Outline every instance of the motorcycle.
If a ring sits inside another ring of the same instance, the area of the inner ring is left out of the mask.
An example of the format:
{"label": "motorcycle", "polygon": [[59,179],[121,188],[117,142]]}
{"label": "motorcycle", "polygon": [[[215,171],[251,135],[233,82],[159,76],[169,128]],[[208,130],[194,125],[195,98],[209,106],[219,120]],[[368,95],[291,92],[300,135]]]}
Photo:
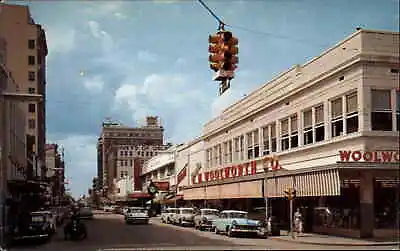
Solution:
{"label": "motorcycle", "polygon": [[87,233],[86,226],[81,222],[76,221],[78,220],[72,220],[66,227],[64,235],[65,240],[82,240],[86,238],[87,238]]}

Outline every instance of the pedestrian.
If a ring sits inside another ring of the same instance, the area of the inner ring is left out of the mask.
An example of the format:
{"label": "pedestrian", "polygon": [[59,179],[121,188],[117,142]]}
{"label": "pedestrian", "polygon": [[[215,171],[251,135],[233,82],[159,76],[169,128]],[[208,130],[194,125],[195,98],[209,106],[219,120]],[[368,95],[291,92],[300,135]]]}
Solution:
{"label": "pedestrian", "polygon": [[302,216],[300,212],[300,208],[297,208],[296,213],[295,211],[294,217],[295,231],[298,233],[302,233],[303,231],[303,229]]}

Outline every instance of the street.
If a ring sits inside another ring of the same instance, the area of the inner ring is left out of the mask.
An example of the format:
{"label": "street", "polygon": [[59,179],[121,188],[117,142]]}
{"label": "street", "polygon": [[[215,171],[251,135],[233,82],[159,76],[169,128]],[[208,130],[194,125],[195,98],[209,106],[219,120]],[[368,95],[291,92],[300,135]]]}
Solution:
{"label": "street", "polygon": [[317,250],[328,249],[336,250],[339,249],[367,250],[376,249],[390,249],[395,250],[394,247],[336,247],[338,246],[331,247],[293,243],[269,239],[245,238],[230,238],[209,232],[203,232],[190,228],[184,228],[160,223],[159,218],[152,218],[150,225],[129,225],[125,224],[121,215],[109,214],[97,214],[94,220],[87,221],[87,226],[89,235],[88,239],[79,242],[65,241],[62,234],[62,228],[59,228],[57,235],[49,243],[35,246],[18,246],[12,250],[39,250],[44,251],[85,250],[133,250],[142,249],[155,250],[153,249],[164,250],[188,249],[195,250],[238,250],[249,249],[254,250],[277,249]]}

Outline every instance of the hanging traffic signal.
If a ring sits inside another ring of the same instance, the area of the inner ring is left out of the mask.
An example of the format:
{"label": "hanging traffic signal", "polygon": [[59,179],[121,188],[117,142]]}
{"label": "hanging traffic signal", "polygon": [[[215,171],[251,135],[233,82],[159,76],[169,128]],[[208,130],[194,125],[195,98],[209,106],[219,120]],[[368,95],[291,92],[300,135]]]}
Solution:
{"label": "hanging traffic signal", "polygon": [[293,188],[289,188],[284,191],[285,192],[285,196],[289,199],[287,200],[293,200],[296,196],[296,190]]}
{"label": "hanging traffic signal", "polygon": [[[233,38],[232,32],[228,31],[223,31],[222,33],[221,31],[223,38],[223,48],[222,50],[224,54],[224,58],[223,65],[222,69],[225,71],[232,71],[236,70],[238,62],[238,55],[237,57],[238,51],[238,46],[237,48],[238,43],[238,39],[234,37]],[[232,73],[232,77],[233,79],[233,75]]]}
{"label": "hanging traffic signal", "polygon": [[218,34],[210,35],[209,38],[209,48],[208,50],[210,54],[209,56],[210,68],[216,72],[220,70],[222,66],[222,61],[223,59],[220,54],[222,49],[223,43],[223,38],[220,33],[216,33]]}

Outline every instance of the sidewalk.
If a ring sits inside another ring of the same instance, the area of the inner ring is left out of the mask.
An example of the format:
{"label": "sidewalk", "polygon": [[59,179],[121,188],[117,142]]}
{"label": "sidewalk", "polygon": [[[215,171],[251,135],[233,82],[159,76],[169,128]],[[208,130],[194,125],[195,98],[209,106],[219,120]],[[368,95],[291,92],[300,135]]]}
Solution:
{"label": "sidewalk", "polygon": [[385,246],[400,245],[400,240],[396,242],[390,241],[378,241],[358,239],[342,237],[333,236],[316,234],[312,233],[306,233],[302,234],[294,239],[290,236],[288,236],[288,231],[281,231],[281,236],[275,236],[269,237],[269,239],[290,242],[295,243],[316,245],[337,246]]}

